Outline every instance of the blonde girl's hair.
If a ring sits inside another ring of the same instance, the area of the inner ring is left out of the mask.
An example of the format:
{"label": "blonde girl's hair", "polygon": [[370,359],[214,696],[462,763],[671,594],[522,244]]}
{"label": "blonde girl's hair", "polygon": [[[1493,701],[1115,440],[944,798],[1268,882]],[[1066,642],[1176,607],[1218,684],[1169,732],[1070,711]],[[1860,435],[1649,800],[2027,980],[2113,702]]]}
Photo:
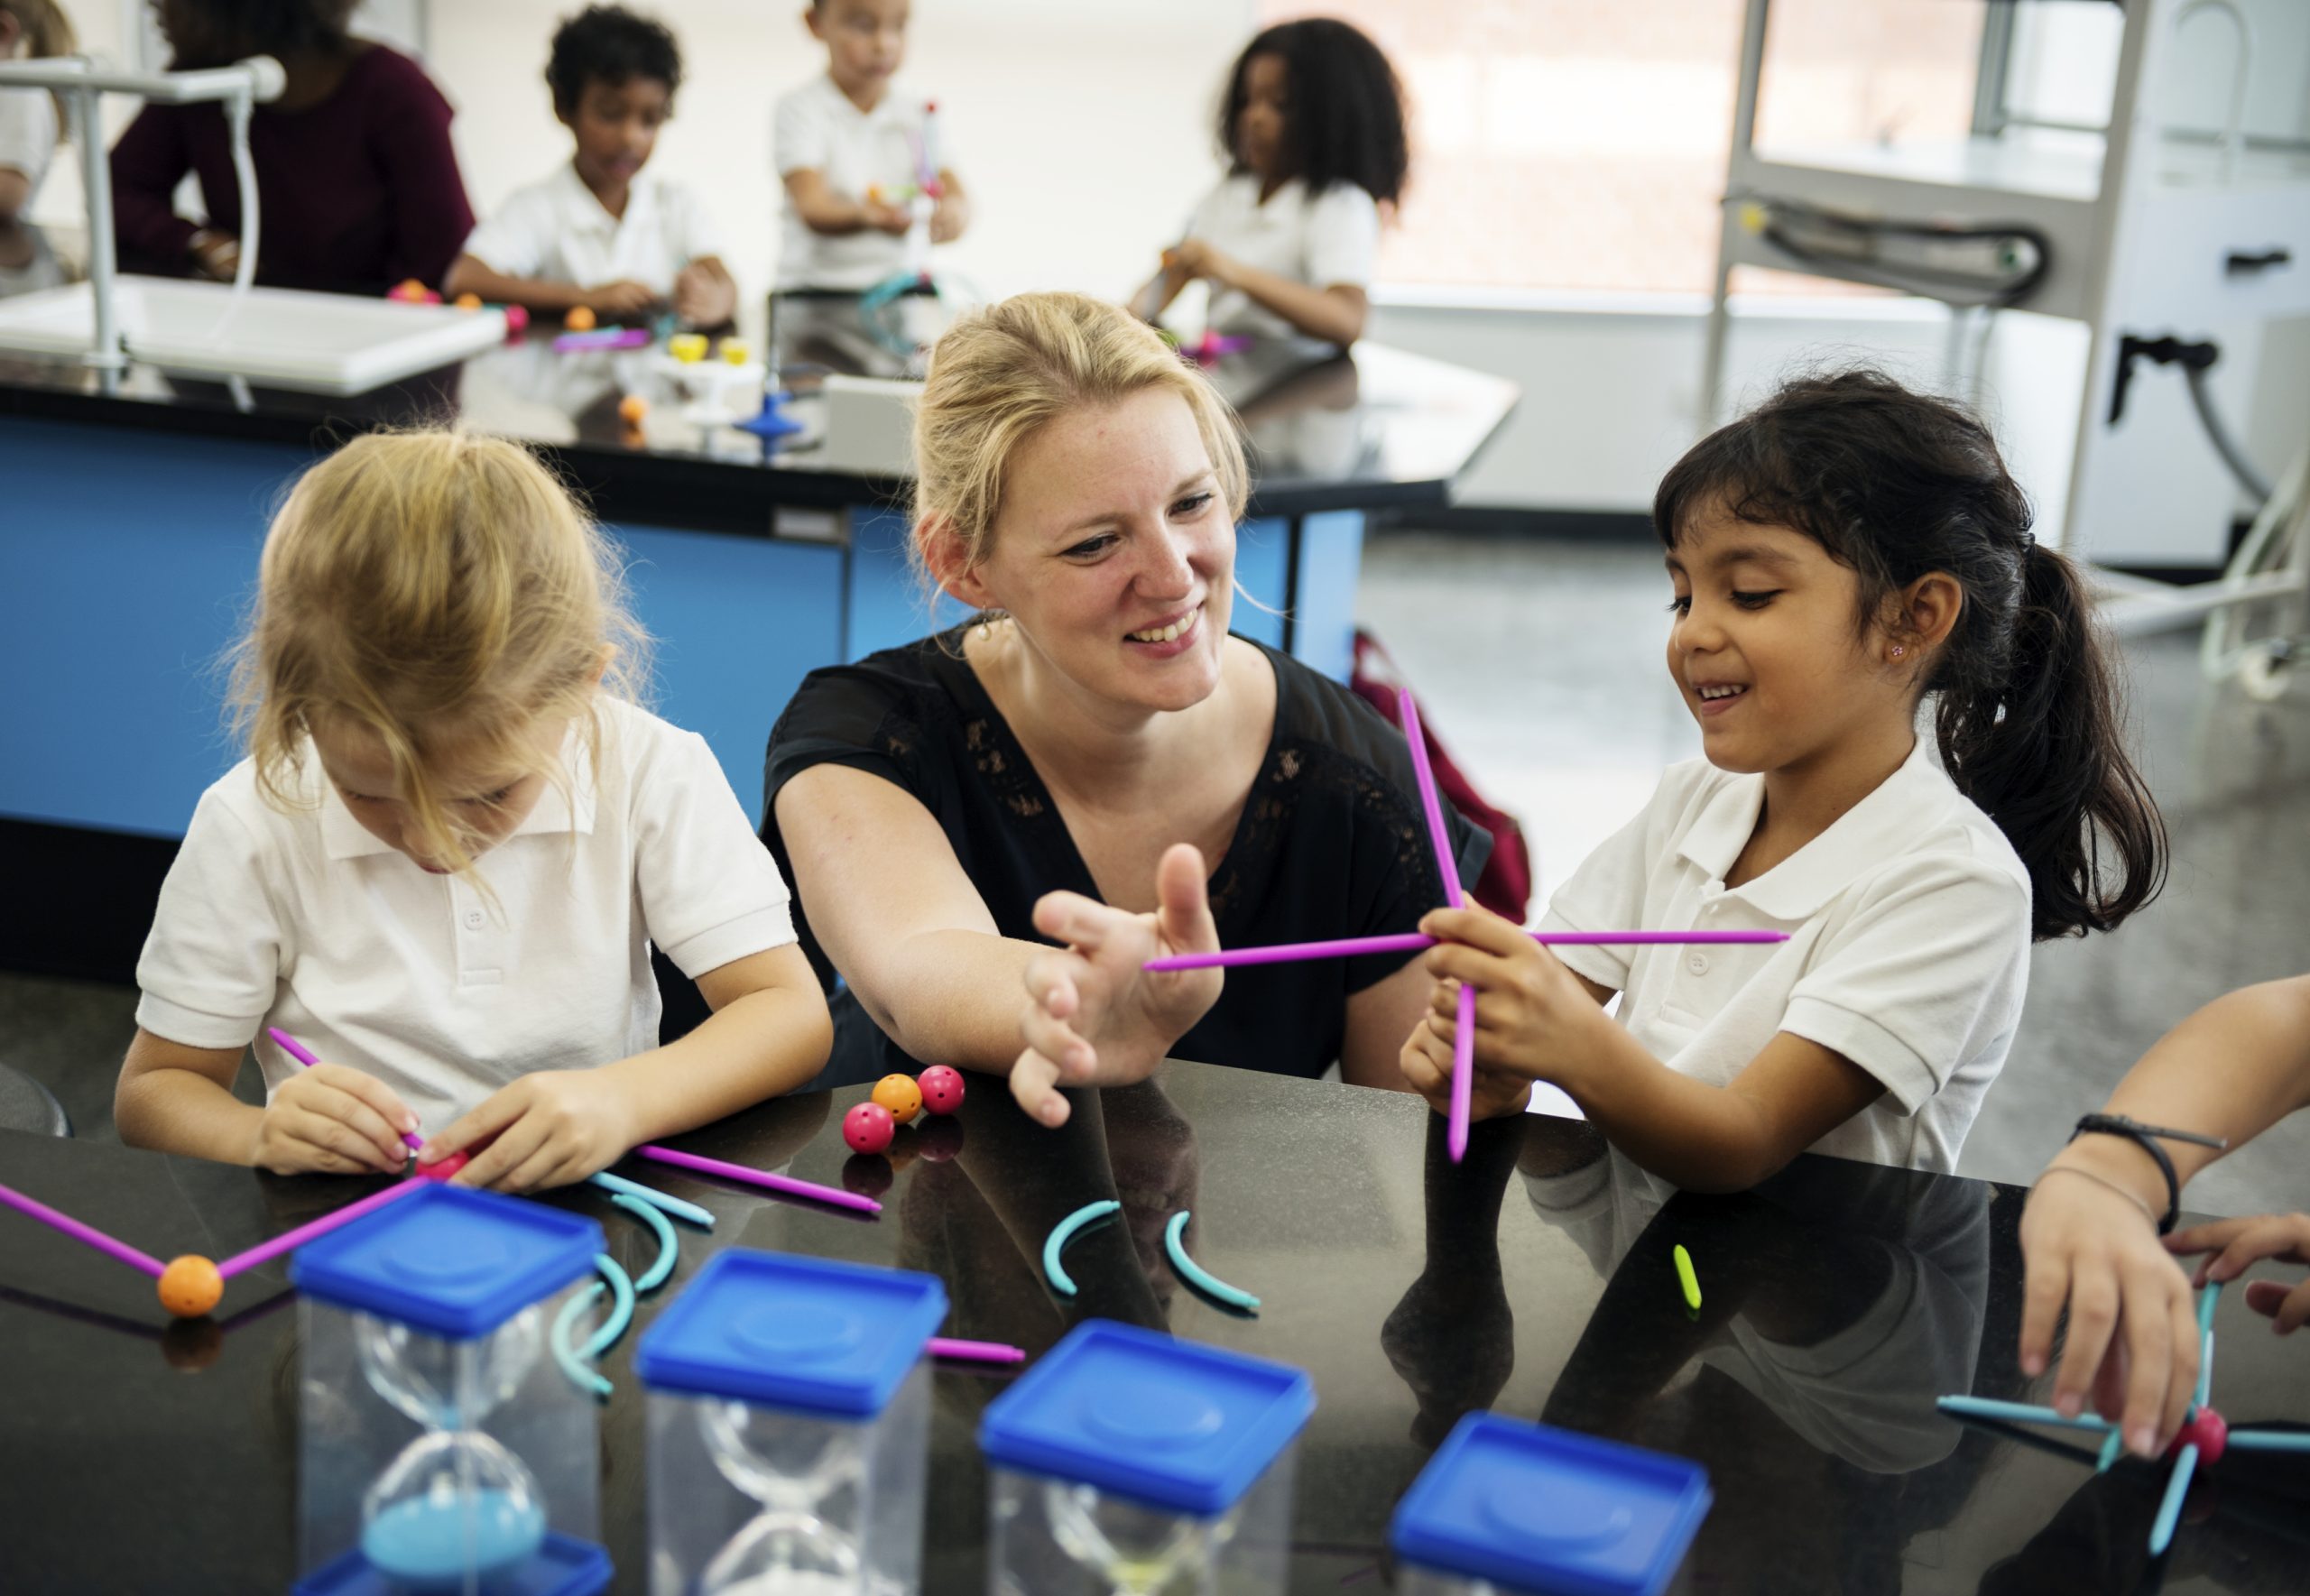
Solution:
{"label": "blonde girl's hair", "polygon": [[1028,292],[965,315],[945,332],[933,347],[914,421],[916,559],[927,582],[923,540],[934,527],[953,533],[969,569],[988,557],[1012,457],[1022,444],[1053,418],[1080,406],[1113,404],[1150,388],[1178,393],[1193,414],[1232,517],[1240,521],[1247,503],[1251,475],[1235,419],[1226,402],[1152,328],[1118,306],[1080,293]]}
{"label": "blonde girl's hair", "polygon": [[[19,23],[27,44],[30,59],[37,60],[71,55],[78,51],[77,35],[69,19],[56,0],[0,0],[0,14],[11,15]],[[69,137],[70,121],[67,104],[61,94],[53,95],[60,137]]]}
{"label": "blonde girl's hair", "polygon": [[594,711],[599,691],[637,702],[646,687],[649,638],[628,610],[617,549],[533,456],[514,444],[442,429],[363,436],[305,473],[283,503],[264,543],[254,615],[233,658],[233,701],[263,797],[282,810],[311,805],[303,767],[315,725],[366,731],[383,746],[430,854],[456,872],[472,868],[468,835],[430,771],[443,749],[503,770],[541,773],[567,791],[559,750],[540,751],[531,729],[542,717],[572,719],[598,768],[601,728]]}

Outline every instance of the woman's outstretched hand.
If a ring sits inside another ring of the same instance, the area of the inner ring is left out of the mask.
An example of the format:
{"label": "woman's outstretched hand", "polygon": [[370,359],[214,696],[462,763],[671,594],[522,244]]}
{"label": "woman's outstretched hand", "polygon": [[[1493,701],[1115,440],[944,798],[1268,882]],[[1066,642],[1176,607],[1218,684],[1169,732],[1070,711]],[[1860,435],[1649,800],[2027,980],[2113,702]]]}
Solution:
{"label": "woman's outstretched hand", "polygon": [[1010,1075],[1012,1095],[1038,1122],[1053,1126],[1065,1122],[1070,1108],[1059,1087],[1129,1084],[1150,1076],[1178,1039],[1215,1003],[1224,984],[1220,969],[1152,973],[1141,968],[1148,960],[1176,954],[1217,951],[1219,942],[1207,901],[1206,864],[1198,849],[1182,843],[1166,851],[1158,867],[1158,910],[1136,915],[1067,891],[1048,894],[1036,904],[1037,929],[1067,945],[1035,956],[1026,970],[1027,1004],[1020,1025],[1024,1047]]}

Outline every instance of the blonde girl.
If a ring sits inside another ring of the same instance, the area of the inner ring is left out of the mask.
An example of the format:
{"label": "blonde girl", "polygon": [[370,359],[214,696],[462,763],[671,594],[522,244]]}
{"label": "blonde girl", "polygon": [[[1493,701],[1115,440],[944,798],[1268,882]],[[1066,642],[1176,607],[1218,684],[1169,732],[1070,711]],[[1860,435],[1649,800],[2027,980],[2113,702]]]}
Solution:
{"label": "blonde girl", "polygon": [[[67,134],[62,99],[39,90],[0,88],[0,224],[29,213],[57,147]],[[78,47],[74,29],[55,0],[0,0],[0,62],[23,59],[37,60],[73,54]]]}
{"label": "blonde girl", "polygon": [[[163,890],[139,969],[138,1029],[116,1089],[116,1119],[128,1143],[290,1172],[397,1171],[407,1158],[404,1132],[428,1131],[420,1164],[470,1152],[458,1183],[521,1191],[580,1180],[642,1142],[719,1117],[810,1078],[830,1041],[826,1008],[794,940],[786,892],[706,744],[636,706],[646,641],[625,609],[613,548],[531,457],[507,442],[426,431],[361,438],[307,473],[286,501],[264,544],[254,617],[236,655],[236,696],[249,755],[204,794]],[[698,983],[714,1014],[688,1036],[660,1047],[652,944]],[[230,1092],[245,1048],[254,1043],[267,1093],[260,1107]],[[302,1069],[265,1034],[275,1027],[301,1040],[325,1061]]]}

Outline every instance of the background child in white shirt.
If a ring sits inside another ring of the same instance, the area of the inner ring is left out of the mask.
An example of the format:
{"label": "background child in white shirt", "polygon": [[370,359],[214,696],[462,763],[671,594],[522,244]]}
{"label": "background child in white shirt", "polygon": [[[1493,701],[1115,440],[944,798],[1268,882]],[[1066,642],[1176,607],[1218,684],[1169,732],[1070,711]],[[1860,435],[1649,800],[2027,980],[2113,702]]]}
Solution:
{"label": "background child in white shirt", "polygon": [[[1427,955],[1439,989],[1402,1056],[1414,1085],[1441,1103],[1449,1088],[1457,986],[1476,986],[1476,1090],[1490,1112],[1520,1108],[1531,1079],[1554,1081],[1637,1163],[1684,1187],[1748,1188],[1806,1149],[1937,1171],[1948,1169],[2019,1022],[2030,940],[2111,928],[2155,896],[2166,868],[2164,826],[2122,744],[2115,686],[2077,567],[2029,537],[2029,509],[1982,424],[1956,406],[1855,372],[1792,382],[1762,407],[1697,444],[1663,479],[1653,510],[1674,587],[1667,664],[1702,733],[1705,759],[1671,769],[1647,809],[1581,867],[1551,900],[1546,928],[1773,928],[1792,934],[1784,945],[1546,950],[1496,917],[1459,909],[1435,911],[1422,927],[1447,941]],[[1915,729],[1928,695],[1941,760],[1936,768]],[[1618,1024],[1601,1006],[1622,993]]]}
{"label": "background child in white shirt", "polygon": [[[64,132],[60,100],[45,90],[0,88],[0,223],[28,214]],[[71,55],[78,43],[71,24],[55,0],[0,0],[0,61]]]}
{"label": "background child in white shirt", "polygon": [[1180,243],[1165,253],[1163,270],[1133,298],[1132,309],[1151,321],[1193,281],[1210,284],[1207,327],[1219,334],[1291,340],[1318,346],[1352,345],[1363,332],[1378,243],[1380,206],[1399,200],[1408,172],[1408,144],[1400,88],[1388,59],[1366,35],[1342,21],[1317,18],[1278,24],[1257,35],[1236,60],[1222,104],[1218,139],[1229,172],[1197,208]]}
{"label": "background child in white shirt", "polygon": [[[642,1142],[692,1127],[810,1080],[832,1042],[827,1010],[792,929],[787,891],[705,744],[632,704],[646,641],[623,605],[618,554],[535,460],[513,444],[466,435],[420,433],[361,438],[306,473],[275,520],[262,557],[256,612],[239,653],[236,688],[252,752],[204,795],[163,890],[137,975],[143,993],[115,1104],[125,1142],[292,1173],[399,1171],[407,1131],[427,1131],[421,1164],[470,1150],[458,1183],[521,1191],[582,1179]],[[714,1014],[687,1036],[661,1047],[651,944],[697,982]],[[229,1089],[253,1038],[268,1091],[261,1108]],[[262,1032],[279,1026],[328,1062],[300,1070]]]}
{"label": "background child in white shirt", "polygon": [[732,321],[736,307],[736,284],[721,257],[721,239],[705,206],[689,189],[644,171],[661,128],[670,117],[683,68],[675,39],[661,24],[615,6],[591,6],[556,31],[546,72],[557,118],[572,131],[574,158],[544,180],[517,191],[470,235],[445,281],[445,291],[559,313],[583,305],[605,318],[640,318],[666,305],[692,327],[718,327]]}
{"label": "background child in white shirt", "polygon": [[803,288],[862,292],[922,262],[910,261],[907,239],[916,217],[899,196],[916,185],[926,164],[938,184],[922,243],[938,245],[958,238],[969,225],[969,204],[929,101],[894,81],[905,53],[910,0],[813,0],[804,16],[809,31],[827,49],[827,71],[780,98],[775,112],[774,161],[787,197],[777,282],[781,292]]}

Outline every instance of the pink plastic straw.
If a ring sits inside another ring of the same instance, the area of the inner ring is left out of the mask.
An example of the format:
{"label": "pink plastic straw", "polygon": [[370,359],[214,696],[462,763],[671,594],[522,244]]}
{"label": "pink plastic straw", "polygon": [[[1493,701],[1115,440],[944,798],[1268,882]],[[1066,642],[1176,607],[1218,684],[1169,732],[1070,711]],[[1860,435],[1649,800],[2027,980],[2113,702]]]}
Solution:
{"label": "pink plastic straw", "polygon": [[[283,1050],[302,1066],[310,1067],[319,1064],[320,1060],[294,1038],[278,1028],[267,1028],[267,1033]],[[422,1149],[423,1139],[412,1132],[403,1132],[401,1137],[404,1144],[413,1151]]]}
{"label": "pink plastic straw", "polygon": [[640,1145],[632,1149],[635,1155],[659,1162],[796,1196],[811,1199],[863,1213],[880,1213],[882,1205],[875,1200],[846,1191],[655,1145]]}
{"label": "pink plastic straw", "polygon": [[48,1225],[107,1256],[157,1278],[165,1273],[165,1266],[154,1258],[55,1209],[5,1185],[0,1185],[0,1204]]}
{"label": "pink plastic straw", "polygon": [[[1248,966],[1419,950],[1437,946],[1438,939],[1418,933],[1400,933],[1364,937],[1336,939],[1169,955],[1146,962],[1141,967],[1151,972]],[[1767,930],[1525,932],[1532,940],[1545,946],[1670,946],[1780,943],[1788,940],[1788,933]]]}
{"label": "pink plastic straw", "polygon": [[219,1276],[227,1279],[282,1255],[392,1203],[436,1183],[411,1177],[217,1264]]}
{"label": "pink plastic straw", "polygon": [[[1460,908],[1462,895],[1456,864],[1436,787],[1416,703],[1409,688],[1399,689],[1400,719],[1408,742],[1427,824],[1437,855],[1448,908]],[[1447,1122],[1447,1147],[1453,1163],[1463,1160],[1467,1144],[1472,1087],[1475,992],[1464,983],[1458,995],[1453,1069]]]}
{"label": "pink plastic straw", "polygon": [[953,1361],[1003,1364],[1022,1363],[1027,1356],[1022,1349],[1003,1343],[939,1337],[932,1337],[926,1345],[930,1356]]}

